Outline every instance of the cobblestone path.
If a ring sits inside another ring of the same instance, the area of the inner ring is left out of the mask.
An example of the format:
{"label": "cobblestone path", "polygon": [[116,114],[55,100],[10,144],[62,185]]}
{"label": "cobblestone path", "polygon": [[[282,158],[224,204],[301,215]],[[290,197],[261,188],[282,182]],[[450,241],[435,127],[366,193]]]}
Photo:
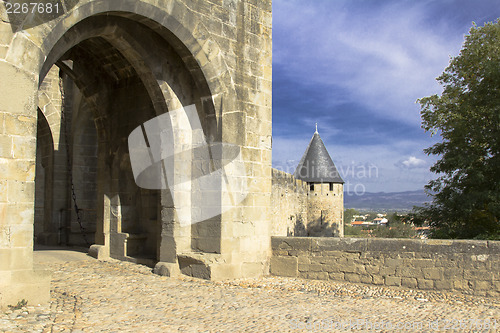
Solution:
{"label": "cobblestone path", "polygon": [[349,331],[388,332],[431,332],[500,331],[500,299],[477,297],[462,295],[341,283],[271,277],[223,282],[213,282],[186,277],[171,278],[154,275],[149,267],[113,260],[100,261],[90,258],[83,260],[66,262],[48,261],[43,265],[52,271],[52,299],[50,305],[40,306],[30,304],[20,309],[0,313],[0,332],[7,332],[308,332],[345,332]]}

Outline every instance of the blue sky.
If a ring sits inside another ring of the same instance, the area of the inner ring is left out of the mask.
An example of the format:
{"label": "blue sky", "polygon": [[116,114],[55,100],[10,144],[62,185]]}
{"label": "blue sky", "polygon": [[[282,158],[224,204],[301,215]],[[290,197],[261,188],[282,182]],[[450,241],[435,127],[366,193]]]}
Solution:
{"label": "blue sky", "polygon": [[419,106],[415,103],[418,98],[441,92],[441,88],[435,80],[449,63],[450,57],[458,54],[473,21],[480,25],[500,17],[500,3],[496,0],[431,0],[425,1],[391,0],[273,0],[273,166],[292,173],[311,139],[316,121],[319,132],[330,154],[346,183],[345,191],[389,192],[421,189],[434,175],[428,170],[437,158],[424,155],[422,150],[437,141],[440,137],[431,137],[420,128]]}

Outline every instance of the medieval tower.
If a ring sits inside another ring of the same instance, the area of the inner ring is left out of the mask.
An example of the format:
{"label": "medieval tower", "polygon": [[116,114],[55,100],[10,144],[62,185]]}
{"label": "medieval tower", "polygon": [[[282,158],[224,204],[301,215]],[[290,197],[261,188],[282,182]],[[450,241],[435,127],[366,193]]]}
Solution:
{"label": "medieval tower", "polygon": [[308,146],[293,175],[277,169],[272,169],[272,190],[271,194],[272,212],[271,236],[310,236],[343,237],[343,211],[344,207],[343,200],[343,186],[344,182],[330,156],[316,128],[315,132]]}
{"label": "medieval tower", "polygon": [[294,177],[307,183],[307,223],[306,227],[308,236],[332,236],[343,237],[343,186],[344,182],[330,156],[319,134],[316,125],[316,130],[303,156],[298,165],[294,175]]}

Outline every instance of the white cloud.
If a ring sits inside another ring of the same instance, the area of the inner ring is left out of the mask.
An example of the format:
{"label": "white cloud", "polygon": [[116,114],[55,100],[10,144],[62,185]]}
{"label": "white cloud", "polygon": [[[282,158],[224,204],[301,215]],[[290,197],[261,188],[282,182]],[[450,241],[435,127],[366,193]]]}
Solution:
{"label": "white cloud", "polygon": [[424,168],[428,165],[425,161],[414,156],[410,156],[410,157],[404,160],[398,161],[395,165],[398,167],[408,169],[420,168]]}

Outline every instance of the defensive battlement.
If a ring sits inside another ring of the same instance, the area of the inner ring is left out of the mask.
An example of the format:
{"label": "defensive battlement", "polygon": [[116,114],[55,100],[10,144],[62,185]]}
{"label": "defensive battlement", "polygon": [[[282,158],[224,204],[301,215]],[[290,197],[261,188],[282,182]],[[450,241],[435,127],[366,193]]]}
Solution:
{"label": "defensive battlement", "polygon": [[273,187],[280,187],[291,192],[303,193],[307,193],[307,183],[301,180],[297,179],[291,174],[284,171],[272,168],[272,183]]}

